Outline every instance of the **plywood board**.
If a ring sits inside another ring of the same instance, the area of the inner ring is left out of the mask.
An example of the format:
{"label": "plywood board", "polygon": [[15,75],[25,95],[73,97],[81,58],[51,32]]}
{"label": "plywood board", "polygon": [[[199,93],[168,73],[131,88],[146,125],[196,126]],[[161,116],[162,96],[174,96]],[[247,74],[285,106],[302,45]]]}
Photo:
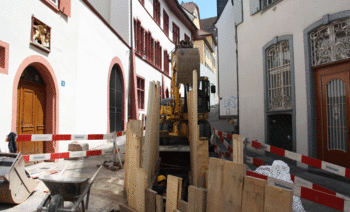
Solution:
{"label": "plywood board", "polygon": [[191,212],[205,212],[206,210],[206,202],[207,190],[202,188],[200,188],[193,186],[189,186],[188,191],[188,211]]}
{"label": "plywood board", "polygon": [[188,212],[188,202],[184,201],[185,200],[178,199],[178,204],[177,209],[182,212]]}
{"label": "plywood board", "polygon": [[146,189],[146,212],[152,212],[156,211],[156,198],[157,192],[153,190],[149,189]]}
{"label": "plywood board", "polygon": [[137,135],[132,133],[131,137],[128,142],[128,153],[127,176],[128,176],[126,184],[127,184],[127,197],[129,206],[135,209],[137,208],[136,202],[137,196],[136,198],[138,181],[137,178],[138,170],[140,166],[140,142],[141,138]]}
{"label": "plywood board", "polygon": [[136,190],[136,208],[138,212],[145,212],[146,210],[146,196],[147,178],[147,171],[141,168],[137,168],[136,171],[136,183],[137,181]]}
{"label": "plywood board", "polygon": [[164,205],[163,196],[159,195],[156,195],[156,212],[164,212]]}
{"label": "plywood board", "polygon": [[[124,179],[124,183],[125,189],[127,192],[128,182],[127,184],[128,178],[128,173],[130,170],[128,169],[129,165],[129,151],[130,141],[133,134],[138,135],[142,138],[141,122],[137,120],[130,120],[127,124],[126,136],[125,153],[124,173],[125,174]],[[140,150],[140,155],[141,153],[141,148]],[[139,159],[141,159],[140,157]]]}
{"label": "plywood board", "polygon": [[237,136],[235,133],[232,137],[232,142],[233,146],[232,144],[233,154],[232,152],[233,156],[233,162],[236,163],[238,162],[238,157],[239,159],[238,152],[238,143]]}
{"label": "plywood board", "polygon": [[223,199],[224,211],[233,211],[240,212],[242,209],[242,198],[243,188],[244,178],[246,171],[246,165],[244,164],[239,164],[228,161],[224,164],[223,185],[224,190],[225,188],[225,194]]}
{"label": "plywood board", "polygon": [[293,195],[293,191],[273,186],[266,185],[265,190],[264,212],[273,212],[277,211],[284,212],[292,212]]}
{"label": "plywood board", "polygon": [[238,135],[236,136],[237,142],[237,153],[238,151],[237,156],[238,156],[237,163],[243,163],[243,149],[244,151],[243,137],[242,135]]}
{"label": "plywood board", "polygon": [[244,181],[243,193],[242,200],[242,212],[261,212],[264,207],[265,192],[265,188],[267,184],[267,181],[265,180],[260,179],[248,176],[245,176]]}
{"label": "plywood board", "polygon": [[198,173],[197,176],[198,176],[197,183],[198,187],[200,186],[200,182],[202,177],[204,178],[203,187],[203,188],[207,188],[207,174],[209,166],[209,157],[208,140],[200,140],[198,144],[197,145],[197,163],[196,168]]}
{"label": "plywood board", "polygon": [[207,210],[205,210],[209,212],[212,211],[224,211],[223,208],[223,199],[224,195],[223,180],[223,176],[224,164],[228,161],[224,160],[215,158],[209,158],[208,182],[207,205]]}
{"label": "plywood board", "polygon": [[170,175],[168,175],[167,178],[167,191],[166,195],[167,199],[166,204],[166,212],[172,212],[177,209],[177,205],[178,199],[181,199],[182,187],[182,180],[181,178]]}
{"label": "plywood board", "polygon": [[160,98],[159,94],[160,90],[160,85],[158,81],[157,85],[155,82],[150,82],[149,89],[147,116],[146,127],[145,140],[143,144],[142,166],[147,172],[148,186],[152,186],[152,178],[154,175],[154,170],[159,157],[159,122]]}

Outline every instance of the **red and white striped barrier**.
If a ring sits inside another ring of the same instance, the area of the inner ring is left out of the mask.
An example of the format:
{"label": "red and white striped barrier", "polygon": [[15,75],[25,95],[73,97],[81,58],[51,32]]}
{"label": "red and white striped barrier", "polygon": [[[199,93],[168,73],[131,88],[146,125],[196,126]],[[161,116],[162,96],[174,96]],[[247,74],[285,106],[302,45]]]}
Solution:
{"label": "red and white striped barrier", "polygon": [[296,153],[276,147],[265,144],[255,141],[248,141],[247,144],[252,147],[257,149],[261,149],[281,156],[312,166],[341,176],[348,178],[350,178],[350,169],[333,164],[313,158]]}
{"label": "red and white striped barrier", "polygon": [[[295,184],[308,188],[320,191],[328,194],[342,198],[348,200],[350,200],[350,198],[344,195],[333,191],[326,188],[313,183],[303,179],[297,176],[290,174],[291,178],[291,179]],[[258,167],[264,165],[266,165],[264,161],[261,159],[254,158],[247,156],[245,156],[245,161]]]}
{"label": "red and white striped barrier", "polygon": [[[261,143],[256,141],[247,141],[247,146],[250,146],[254,148],[264,150],[284,157],[315,167],[335,174],[348,178],[350,178],[350,169],[337,165],[316,159],[293,152],[276,147],[266,144]],[[227,133],[223,132],[217,130],[213,127],[214,134],[218,136],[223,143],[230,152],[232,158],[232,148],[225,139],[222,138],[232,139],[232,134]]]}
{"label": "red and white striped barrier", "polygon": [[[16,140],[16,142],[20,142],[31,141],[35,142],[36,141],[51,141],[80,140],[110,140],[114,138],[114,133],[109,133],[111,134],[21,134],[17,135]],[[119,137],[125,135],[125,131],[119,131],[121,132],[116,132],[116,137]]]}
{"label": "red and white striped barrier", "polygon": [[[27,155],[23,155],[24,161],[26,162],[30,162],[46,160],[51,160],[69,158],[74,158],[85,157],[103,155],[112,154],[113,152],[113,150],[89,150],[87,151],[75,151],[69,152],[53,153],[37,154]],[[116,153],[120,152],[120,149],[119,149],[115,151]]]}
{"label": "red and white striped barrier", "polygon": [[350,212],[350,200],[346,200],[340,197],[325,193],[324,192],[305,187],[283,181],[270,177],[250,171],[247,170],[246,175],[262,179],[268,181],[268,185],[271,185],[289,189],[293,190],[293,195],[297,196],[304,199],[329,207],[340,211]]}
{"label": "red and white striped barrier", "polygon": [[[291,179],[295,184],[290,183],[273,178],[247,170],[246,174],[249,176],[256,177],[262,179],[267,180],[269,185],[292,189],[294,193],[294,195],[325,206],[341,211],[345,211],[350,212],[350,198],[344,195],[335,192],[318,185],[305,180],[296,176],[291,175]],[[216,143],[214,139],[214,134],[210,140],[211,144],[215,145],[215,152],[219,154],[220,158],[225,159],[225,157],[232,158],[232,152],[222,152],[219,147]],[[265,165],[264,161],[260,159],[253,158],[246,156],[246,161],[253,164],[257,166]],[[218,135],[222,138],[225,134],[215,133],[215,135]],[[227,136],[232,138],[232,134],[226,134]]]}

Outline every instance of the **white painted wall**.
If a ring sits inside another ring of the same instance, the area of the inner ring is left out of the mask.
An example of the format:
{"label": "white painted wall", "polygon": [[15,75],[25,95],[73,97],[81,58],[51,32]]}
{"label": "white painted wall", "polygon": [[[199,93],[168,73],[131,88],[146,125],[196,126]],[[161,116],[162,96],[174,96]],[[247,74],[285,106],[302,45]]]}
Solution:
{"label": "white painted wall", "polygon": [[[46,59],[54,70],[59,92],[59,129],[57,133],[66,134],[107,133],[107,96],[108,70],[113,57],[119,57],[123,64],[126,83],[128,87],[129,59],[128,49],[82,1],[72,1],[71,9],[72,13],[71,19],[56,13],[41,1],[27,1],[15,0],[13,1],[0,1],[0,7],[2,11],[0,15],[1,23],[0,40],[10,44],[9,55],[9,75],[0,74],[0,87],[1,91],[0,100],[0,147],[1,151],[8,151],[8,143],[4,142],[6,135],[11,132],[13,81],[18,68],[25,58],[34,55],[39,55]],[[31,28],[31,18],[33,14],[37,18],[52,28],[51,52],[47,54],[29,44]],[[69,141],[60,141],[59,151],[66,151]],[[98,145],[99,141],[92,141],[89,147]],[[65,88],[60,85],[62,80],[66,82]]]}
{"label": "white painted wall", "polygon": [[[175,45],[172,42],[173,37],[172,28],[172,23],[175,22],[180,29],[180,40],[184,40],[184,33],[191,37],[191,32],[171,11],[163,0],[159,0],[161,7],[161,22],[160,27],[153,19],[153,0],[145,0],[145,7],[143,7],[139,0],[133,0],[133,17],[141,21],[141,25],[146,31],[150,30],[155,41],[159,41],[162,48],[162,70],[164,70],[163,67],[164,62],[163,59],[164,50],[168,50],[168,54],[175,49]],[[148,90],[149,82],[154,80],[162,83],[161,73],[152,66],[147,63],[137,56],[136,57],[136,74],[144,78],[145,78],[145,109],[138,112],[141,114],[145,114],[147,112]],[[169,17],[169,36],[166,36],[163,30],[163,10],[165,10]],[[168,87],[170,96],[171,85],[171,81],[168,77],[164,76],[164,88]],[[172,77],[171,65],[169,62],[169,73]]]}
{"label": "white painted wall", "polygon": [[[308,154],[307,104],[305,70],[305,65],[303,35],[303,30],[316,21],[322,18],[323,15],[330,14],[350,9],[350,2],[347,0],[341,0],[330,3],[330,0],[311,0],[305,1],[301,0],[289,1],[282,1],[272,8],[264,12],[250,16],[249,4],[249,0],[244,0],[243,5],[244,22],[238,26],[237,32],[238,36],[239,78],[240,106],[240,134],[251,139],[257,139],[258,141],[265,142],[264,115],[264,106],[263,63],[263,46],[275,37],[289,34],[293,34],[294,50],[295,82],[296,106],[296,132],[297,152],[306,155]],[[224,62],[221,56],[220,62]]]}
{"label": "white painted wall", "polygon": [[218,55],[218,64],[219,86],[218,91],[221,99],[219,104],[220,106],[220,116],[233,115],[237,115],[237,80],[236,57],[236,51],[235,34],[234,11],[231,3],[228,2],[216,24],[218,31],[218,49],[217,47]]}

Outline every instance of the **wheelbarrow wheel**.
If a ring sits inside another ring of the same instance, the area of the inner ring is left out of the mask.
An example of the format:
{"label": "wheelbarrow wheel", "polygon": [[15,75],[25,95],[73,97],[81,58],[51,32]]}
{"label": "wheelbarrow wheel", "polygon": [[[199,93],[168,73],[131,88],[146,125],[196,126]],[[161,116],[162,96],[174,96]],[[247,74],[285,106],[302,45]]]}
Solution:
{"label": "wheelbarrow wheel", "polygon": [[64,200],[61,194],[57,194],[53,196],[50,202],[49,209],[48,207],[48,212],[55,212],[59,210],[57,209],[62,209],[64,205]]}

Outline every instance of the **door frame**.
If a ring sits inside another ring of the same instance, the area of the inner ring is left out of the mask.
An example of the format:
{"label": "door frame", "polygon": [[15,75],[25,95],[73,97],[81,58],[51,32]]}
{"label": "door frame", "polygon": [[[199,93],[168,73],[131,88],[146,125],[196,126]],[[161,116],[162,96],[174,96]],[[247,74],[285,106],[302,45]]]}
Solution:
{"label": "door frame", "polygon": [[[45,134],[57,134],[59,129],[59,95],[57,79],[54,72],[52,67],[48,61],[44,58],[38,55],[34,55],[26,58],[23,61],[19,66],[15,75],[13,85],[12,108],[12,116],[11,131],[16,133],[17,111],[17,91],[19,84],[20,78],[23,72],[28,66],[32,66],[37,69],[43,79],[45,83],[46,96],[45,121],[46,125],[45,130]],[[58,142],[49,141],[51,142],[45,142],[44,153],[52,153],[58,151]]]}
{"label": "door frame", "polygon": [[[330,70],[329,69],[334,67],[338,67],[342,65],[349,65],[350,68],[350,59],[346,59],[344,60],[338,61],[331,63],[313,67],[313,71],[315,86],[315,97],[316,105],[315,103],[316,109],[316,127],[317,151],[318,159],[320,160],[324,160],[325,155],[324,150],[324,140],[322,131],[324,130],[324,127],[319,125],[319,121],[323,121],[323,117],[321,112],[317,106],[317,103],[320,103],[319,98],[321,98],[316,96],[319,94],[316,94],[318,88],[319,90],[322,82],[317,80],[316,78],[321,77],[325,75],[331,75],[334,71],[334,74],[339,74],[347,71],[338,71]],[[326,68],[330,68],[328,69],[329,70],[324,70],[323,73],[315,73],[320,71]],[[348,119],[350,118],[350,111],[345,112],[347,113]],[[348,146],[348,151],[350,151],[350,146]],[[346,103],[350,105],[350,101]],[[321,115],[321,120],[317,117],[320,117]],[[349,71],[349,76],[350,74],[350,69]],[[350,78],[349,81],[350,83]]]}
{"label": "door frame", "polygon": [[305,65],[306,98],[307,104],[307,138],[308,142],[307,147],[308,155],[309,157],[318,158],[318,153],[317,149],[318,149],[317,137],[316,107],[315,90],[315,86],[313,69],[311,61],[311,45],[309,37],[312,32],[320,27],[327,25],[332,22],[338,20],[346,18],[350,18],[350,10],[345,10],[332,14],[324,14],[322,18],[318,19],[314,22],[304,29],[303,33]]}

